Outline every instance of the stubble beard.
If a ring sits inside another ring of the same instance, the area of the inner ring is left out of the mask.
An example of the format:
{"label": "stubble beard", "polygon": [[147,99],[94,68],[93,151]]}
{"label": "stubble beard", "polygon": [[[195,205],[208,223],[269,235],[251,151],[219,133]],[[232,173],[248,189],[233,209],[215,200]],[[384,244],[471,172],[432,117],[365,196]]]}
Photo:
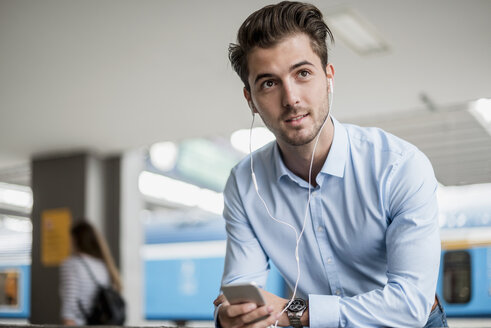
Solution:
{"label": "stubble beard", "polygon": [[[270,128],[274,135],[275,133],[276,138],[281,140],[291,146],[303,146],[312,142],[317,136],[319,134],[324,122],[328,119],[329,111],[330,111],[329,106],[329,102],[326,98],[326,102],[321,106],[324,110],[322,114],[322,119],[315,121],[312,130],[305,136],[296,136],[290,137],[285,129],[280,128],[276,131]],[[312,111],[309,111],[310,118],[312,118]],[[297,130],[299,131],[305,128],[299,127]]]}

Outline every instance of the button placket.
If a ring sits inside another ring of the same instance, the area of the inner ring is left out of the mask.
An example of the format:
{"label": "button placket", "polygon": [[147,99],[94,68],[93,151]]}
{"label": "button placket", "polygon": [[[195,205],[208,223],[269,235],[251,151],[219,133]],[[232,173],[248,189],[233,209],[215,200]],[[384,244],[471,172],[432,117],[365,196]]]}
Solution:
{"label": "button placket", "polygon": [[[324,267],[330,288],[333,295],[344,296],[344,292],[339,281],[338,274],[333,255],[328,242],[328,232],[325,227],[325,220],[329,220],[326,216],[327,214],[322,212],[322,201],[321,197],[314,197],[314,192],[312,193],[311,206],[311,212],[312,222],[315,229],[315,233],[323,261]],[[317,191],[316,195],[321,195]]]}

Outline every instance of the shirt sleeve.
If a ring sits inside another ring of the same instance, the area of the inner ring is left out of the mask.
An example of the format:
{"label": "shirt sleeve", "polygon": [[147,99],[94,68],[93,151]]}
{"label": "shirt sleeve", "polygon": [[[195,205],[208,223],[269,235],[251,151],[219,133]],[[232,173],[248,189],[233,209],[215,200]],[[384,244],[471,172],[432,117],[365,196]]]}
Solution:
{"label": "shirt sleeve", "polygon": [[[234,169],[227,181],[224,192],[224,210],[223,215],[226,222],[227,240],[224,270],[222,280],[222,285],[237,282],[256,282],[260,287],[265,288],[267,277],[269,270],[268,258],[264,252],[249,223],[242,204],[242,200],[239,193],[237,180]],[[214,318],[216,328],[221,328],[219,323],[217,314],[220,306],[215,307]]]}
{"label": "shirt sleeve", "polygon": [[223,214],[226,222],[227,242],[224,269],[222,280],[222,284],[227,284],[235,282],[256,282],[260,287],[264,288],[269,270],[268,258],[256,237],[254,232],[248,221],[239,193],[237,180],[234,169],[227,182],[224,192],[224,210]]}
{"label": "shirt sleeve", "polygon": [[215,328],[222,328],[220,323],[218,319],[218,312],[222,304],[217,305],[219,306],[215,306],[214,314],[214,318]]}
{"label": "shirt sleeve", "polygon": [[437,183],[429,160],[419,150],[414,150],[404,157],[390,169],[386,185],[386,214],[389,222],[385,239],[387,254],[387,284],[382,288],[352,297],[343,297],[323,295],[309,295],[309,310],[310,324],[311,328],[326,327],[378,327],[382,326],[399,327],[423,327],[427,321],[435,296],[440,260],[440,244],[438,218],[438,209],[436,195]]}

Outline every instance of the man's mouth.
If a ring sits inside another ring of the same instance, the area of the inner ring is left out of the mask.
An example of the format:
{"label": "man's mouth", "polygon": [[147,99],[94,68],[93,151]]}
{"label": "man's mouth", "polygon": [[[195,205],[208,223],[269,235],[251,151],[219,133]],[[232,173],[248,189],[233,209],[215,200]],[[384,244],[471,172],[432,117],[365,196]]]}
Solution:
{"label": "man's mouth", "polygon": [[299,115],[286,120],[286,122],[294,122],[299,121],[305,117],[309,115],[307,114],[303,114],[305,115]]}

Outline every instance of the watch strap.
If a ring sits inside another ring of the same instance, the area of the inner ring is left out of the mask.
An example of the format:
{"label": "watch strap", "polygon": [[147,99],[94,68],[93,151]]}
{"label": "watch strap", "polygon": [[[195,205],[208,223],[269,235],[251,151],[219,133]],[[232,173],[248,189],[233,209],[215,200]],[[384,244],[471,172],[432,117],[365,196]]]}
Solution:
{"label": "watch strap", "polygon": [[301,323],[301,317],[297,317],[296,313],[295,313],[292,315],[287,316],[289,317],[290,325],[295,328],[301,328],[304,326]]}

